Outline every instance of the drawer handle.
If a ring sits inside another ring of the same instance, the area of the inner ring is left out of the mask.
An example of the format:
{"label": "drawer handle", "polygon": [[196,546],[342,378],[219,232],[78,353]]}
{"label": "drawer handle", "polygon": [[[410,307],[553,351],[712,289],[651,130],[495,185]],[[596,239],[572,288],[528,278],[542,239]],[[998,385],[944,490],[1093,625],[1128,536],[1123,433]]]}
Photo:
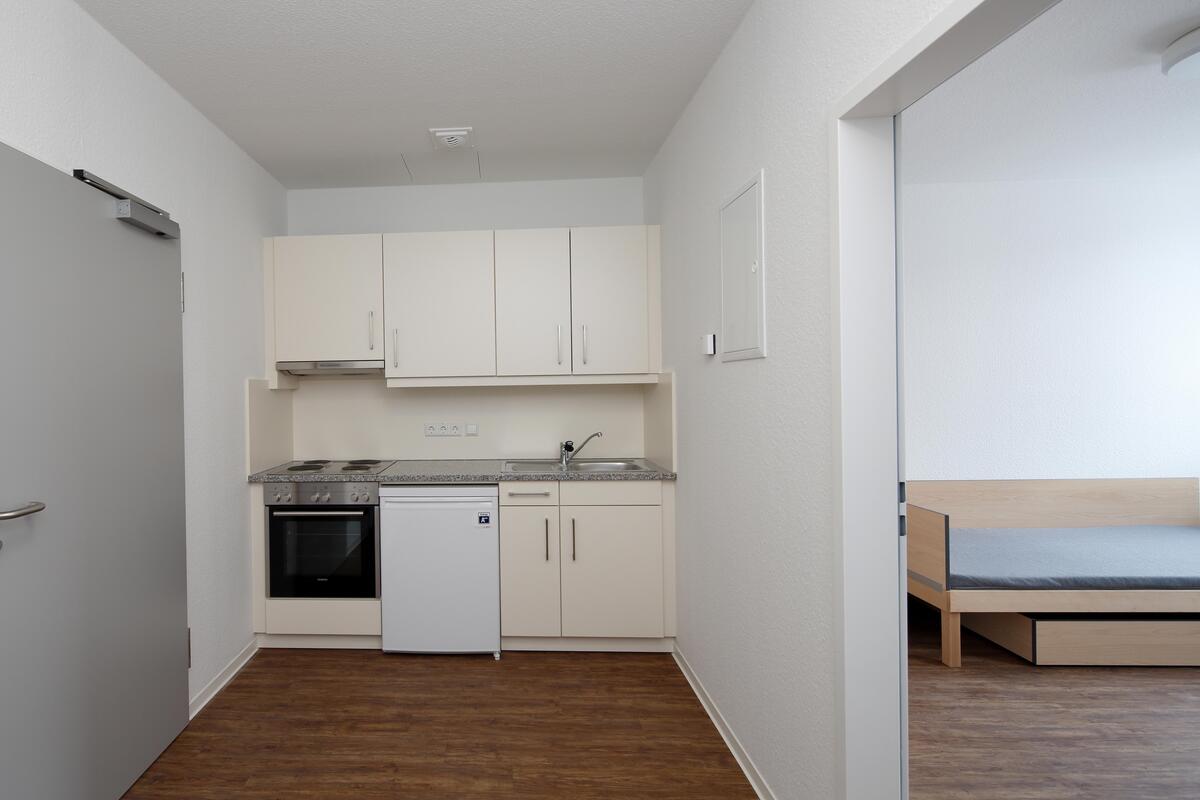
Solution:
{"label": "drawer handle", "polygon": [[549,548],[549,520],[547,517],[545,520],[545,559],[548,563],[550,559]]}
{"label": "drawer handle", "polygon": [[530,492],[516,492],[510,491],[506,494],[511,497],[550,497],[550,491]]}
{"label": "drawer handle", "polygon": [[572,517],[572,561],[576,561],[576,520]]}

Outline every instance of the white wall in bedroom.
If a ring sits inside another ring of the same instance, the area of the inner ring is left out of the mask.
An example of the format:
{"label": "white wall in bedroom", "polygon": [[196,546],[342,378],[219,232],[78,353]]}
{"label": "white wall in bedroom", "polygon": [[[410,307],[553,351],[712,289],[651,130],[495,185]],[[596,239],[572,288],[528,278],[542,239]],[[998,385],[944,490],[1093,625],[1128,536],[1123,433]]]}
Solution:
{"label": "white wall in bedroom", "polygon": [[0,141],[60,169],[85,168],[169,210],[182,226],[182,265],[187,274],[188,308],[183,320],[186,428],[188,611],[193,643],[189,693],[194,697],[251,641],[249,552],[245,537],[245,512],[248,491],[244,473],[244,378],[261,373],[262,352],[261,237],[284,232],[285,204],[283,188],[202,115],[70,0],[0,0]]}
{"label": "white wall in bedroom", "polygon": [[[948,0],[903,0],[899,2],[757,0],[696,93],[645,175],[647,222],[662,225],[665,365],[677,370],[679,463],[678,502],[679,648],[776,798],[839,797],[840,673],[835,572],[838,543],[834,528],[831,252],[829,135],[831,106],[949,4]],[[701,355],[701,335],[720,329],[718,211],[724,200],[764,168],[768,359],[723,363]]]}
{"label": "white wall in bedroom", "polygon": [[1200,178],[1200,82],[1168,80],[1159,71],[1159,48],[1200,21],[1195,0],[1144,5],[1112,0],[1067,0],[903,113],[901,121],[902,236],[907,470],[909,479],[1066,478],[1200,476],[1200,229],[1196,191]]}
{"label": "white wall in bedroom", "polygon": [[317,234],[525,228],[643,224],[644,220],[642,177],[596,179],[504,182],[333,189],[292,190],[288,192],[288,232],[292,234]]}

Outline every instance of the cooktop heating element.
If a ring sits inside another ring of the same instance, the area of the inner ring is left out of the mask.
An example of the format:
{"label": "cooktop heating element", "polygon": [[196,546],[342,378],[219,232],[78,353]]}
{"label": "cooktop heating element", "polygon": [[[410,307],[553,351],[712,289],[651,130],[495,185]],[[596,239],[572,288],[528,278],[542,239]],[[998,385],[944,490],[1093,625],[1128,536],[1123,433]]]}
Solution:
{"label": "cooktop heating element", "polygon": [[306,460],[289,462],[273,470],[275,472],[301,473],[315,475],[329,475],[343,473],[350,473],[361,476],[379,475],[395,462],[372,459],[360,459],[344,461],[317,459]]}

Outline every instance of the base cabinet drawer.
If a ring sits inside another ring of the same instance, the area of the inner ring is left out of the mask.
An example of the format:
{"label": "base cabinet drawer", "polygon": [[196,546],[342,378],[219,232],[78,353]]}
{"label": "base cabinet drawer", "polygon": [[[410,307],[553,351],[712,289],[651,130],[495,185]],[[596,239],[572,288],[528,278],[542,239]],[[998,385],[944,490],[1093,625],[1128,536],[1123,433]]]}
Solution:
{"label": "base cabinet drawer", "polygon": [[540,636],[557,637],[561,635],[560,608],[560,545],[558,507],[513,507],[503,509],[500,516],[501,636]]}
{"label": "base cabinet drawer", "polygon": [[565,637],[662,637],[664,633],[662,523],[662,511],[660,506],[563,506],[560,510],[561,608],[561,635]]}
{"label": "base cabinet drawer", "polygon": [[1185,614],[1160,616],[1136,614],[1104,616],[1095,615],[994,613],[963,614],[962,620],[965,627],[1037,665],[1066,666],[1200,666],[1200,616]]}

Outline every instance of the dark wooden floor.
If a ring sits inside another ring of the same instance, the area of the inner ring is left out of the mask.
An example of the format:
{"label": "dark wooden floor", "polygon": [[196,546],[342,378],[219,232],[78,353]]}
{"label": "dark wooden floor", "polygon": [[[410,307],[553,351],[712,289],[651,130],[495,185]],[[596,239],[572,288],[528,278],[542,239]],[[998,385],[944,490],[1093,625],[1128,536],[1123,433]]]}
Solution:
{"label": "dark wooden floor", "polygon": [[963,669],[950,670],[939,663],[937,618],[926,608],[914,608],[910,616],[910,793],[913,800],[959,800],[966,798],[1023,800],[1156,800],[1200,798],[1200,668],[1090,668],[1035,667],[969,632],[963,630]]}
{"label": "dark wooden floor", "polygon": [[125,798],[320,798],[465,800],[469,798],[754,798],[754,793],[671,657],[663,654],[585,654],[507,653],[498,664],[489,657],[414,657],[366,651],[261,650],[126,794]]}

